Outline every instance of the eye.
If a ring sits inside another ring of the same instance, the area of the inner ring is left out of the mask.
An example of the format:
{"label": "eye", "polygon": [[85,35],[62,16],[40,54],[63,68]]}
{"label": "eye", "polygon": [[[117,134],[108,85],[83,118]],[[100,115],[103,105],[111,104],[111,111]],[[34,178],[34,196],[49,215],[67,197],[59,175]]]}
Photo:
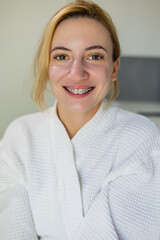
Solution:
{"label": "eye", "polygon": [[94,54],[90,55],[88,59],[91,60],[99,60],[103,59],[103,56],[99,54]]}
{"label": "eye", "polygon": [[56,60],[60,61],[64,61],[68,59],[68,56],[67,56],[63,54],[57,54],[59,55],[55,55],[54,58]]}

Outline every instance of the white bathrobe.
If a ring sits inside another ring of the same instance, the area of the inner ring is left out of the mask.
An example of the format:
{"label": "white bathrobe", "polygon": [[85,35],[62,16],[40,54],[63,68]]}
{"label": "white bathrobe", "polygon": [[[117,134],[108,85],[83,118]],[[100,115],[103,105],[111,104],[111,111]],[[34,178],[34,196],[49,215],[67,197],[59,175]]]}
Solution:
{"label": "white bathrobe", "polygon": [[104,100],[100,108],[93,118],[77,132],[71,141],[56,113],[56,105],[46,111],[21,117],[10,124],[0,144],[0,240],[37,240],[39,235],[41,240],[160,240],[160,135],[154,124],[145,117],[128,112],[112,106],[107,107]]}

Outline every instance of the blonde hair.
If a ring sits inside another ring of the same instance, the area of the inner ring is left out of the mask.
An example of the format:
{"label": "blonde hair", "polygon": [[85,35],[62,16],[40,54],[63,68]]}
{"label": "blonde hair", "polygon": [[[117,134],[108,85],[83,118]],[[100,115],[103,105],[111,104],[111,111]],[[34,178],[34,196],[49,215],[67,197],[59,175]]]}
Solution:
{"label": "blonde hair", "polygon": [[[68,4],[55,13],[48,23],[42,36],[40,42],[35,58],[34,63],[34,71],[35,81],[34,81],[31,95],[33,100],[42,110],[46,108],[45,103],[44,95],[47,85],[48,79],[49,81],[48,73],[50,57],[50,53],[52,40],[55,30],[60,22],[69,18],[84,17],[95,19],[102,23],[106,27],[110,34],[113,46],[113,62],[117,60],[120,56],[120,46],[116,30],[111,18],[105,11],[92,1],[81,0],[77,0]],[[111,87],[112,90],[110,96],[109,103],[116,98],[118,94],[118,85],[116,80]]]}

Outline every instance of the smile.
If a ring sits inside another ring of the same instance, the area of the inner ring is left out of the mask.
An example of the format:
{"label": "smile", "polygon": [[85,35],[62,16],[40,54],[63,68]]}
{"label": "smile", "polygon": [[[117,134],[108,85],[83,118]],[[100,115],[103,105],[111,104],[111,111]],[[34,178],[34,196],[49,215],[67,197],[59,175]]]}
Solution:
{"label": "smile", "polygon": [[65,87],[66,90],[74,94],[83,94],[88,92],[92,90],[94,88],[92,87],[84,89],[74,89],[67,87]]}

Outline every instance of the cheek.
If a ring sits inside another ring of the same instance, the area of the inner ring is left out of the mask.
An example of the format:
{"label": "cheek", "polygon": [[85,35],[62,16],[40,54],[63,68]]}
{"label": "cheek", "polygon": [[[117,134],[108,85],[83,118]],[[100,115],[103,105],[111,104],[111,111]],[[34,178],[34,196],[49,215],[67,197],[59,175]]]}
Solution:
{"label": "cheek", "polygon": [[63,68],[63,70],[61,67],[57,66],[50,66],[49,69],[49,73],[48,71],[49,75],[49,79],[51,83],[55,83],[61,80],[66,73],[66,69]]}
{"label": "cheek", "polygon": [[111,76],[111,71],[110,67],[106,66],[98,66],[95,70],[94,68],[93,74],[94,72],[94,76],[97,80],[98,78],[99,83],[104,84],[107,82],[110,82]]}

